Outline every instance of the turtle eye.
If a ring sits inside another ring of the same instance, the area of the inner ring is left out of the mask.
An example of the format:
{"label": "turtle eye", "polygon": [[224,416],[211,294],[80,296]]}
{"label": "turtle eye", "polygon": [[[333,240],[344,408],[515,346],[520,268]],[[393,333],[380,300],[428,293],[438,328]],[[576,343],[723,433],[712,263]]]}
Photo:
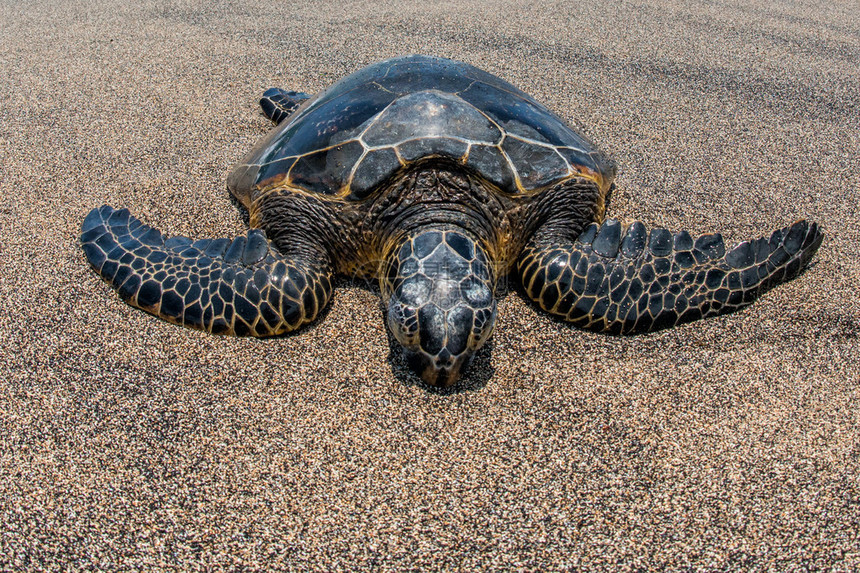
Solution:
{"label": "turtle eye", "polygon": [[396,297],[392,297],[389,301],[387,315],[387,322],[392,333],[401,345],[408,347],[417,346],[419,341],[418,336],[418,316],[417,309],[413,306],[402,304]]}

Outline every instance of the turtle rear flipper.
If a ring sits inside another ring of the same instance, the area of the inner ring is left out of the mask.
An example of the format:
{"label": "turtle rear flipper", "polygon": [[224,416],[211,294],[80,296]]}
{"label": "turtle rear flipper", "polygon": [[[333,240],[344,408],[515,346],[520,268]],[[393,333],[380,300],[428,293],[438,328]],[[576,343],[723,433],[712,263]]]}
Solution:
{"label": "turtle rear flipper", "polygon": [[158,230],[143,224],[129,214],[127,209],[115,210],[107,205],[91,211],[82,225],[81,245],[91,266],[129,303],[168,321],[213,333],[258,336],[275,335],[294,330],[313,320],[327,303],[332,290],[327,261],[308,256],[283,256],[266,238],[261,230],[253,230],[235,239],[205,239],[196,241],[179,236],[166,239]]}
{"label": "turtle rear flipper", "polygon": [[299,105],[311,97],[307,94],[302,92],[290,91],[277,88],[271,88],[265,91],[259,103],[265,116],[277,125],[287,118]]}
{"label": "turtle rear flipper", "polygon": [[740,309],[777,284],[792,279],[802,271],[821,243],[823,236],[817,224],[802,220],[776,231],[770,237],[743,242],[727,253],[721,235],[704,235],[695,240],[686,232],[673,234],[664,229],[654,229],[649,235],[641,222],[634,223],[623,233],[619,221],[608,219],[599,227],[592,223],[574,243],[541,246],[539,240],[534,240],[523,252],[518,267],[526,293],[546,311],[585,328],[616,333],[635,333],[655,330]]}

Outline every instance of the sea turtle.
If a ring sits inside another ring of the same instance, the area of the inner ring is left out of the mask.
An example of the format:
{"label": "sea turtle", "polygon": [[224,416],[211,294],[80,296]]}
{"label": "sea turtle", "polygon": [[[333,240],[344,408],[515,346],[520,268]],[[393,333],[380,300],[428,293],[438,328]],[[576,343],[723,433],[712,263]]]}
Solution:
{"label": "sea turtle", "polygon": [[270,88],[261,99],[262,112],[277,125],[234,169],[226,182],[231,193],[249,210],[251,231],[235,239],[168,238],[121,210],[105,206],[92,210],[83,223],[81,242],[89,263],[127,302],[171,322],[219,334],[270,336],[296,330],[314,320],[331,299],[333,274],[378,279],[390,329],[416,373],[431,385],[451,385],[491,334],[496,316],[495,292],[501,276],[518,277],[526,295],[545,311],[582,327],[619,334],[645,332],[740,309],[768,289],[799,274],[820,245],[823,236],[815,223],[801,221],[727,251],[720,234],[693,236],[603,218],[616,171],[615,165],[589,140],[527,94],[502,79],[465,63],[433,57],[407,56],[380,62],[355,72],[316,96]]}

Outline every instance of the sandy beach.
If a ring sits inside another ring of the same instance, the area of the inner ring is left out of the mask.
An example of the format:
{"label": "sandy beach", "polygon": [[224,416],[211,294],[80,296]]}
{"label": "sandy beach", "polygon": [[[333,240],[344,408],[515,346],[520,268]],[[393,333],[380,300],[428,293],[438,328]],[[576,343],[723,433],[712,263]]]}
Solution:
{"label": "sandy beach", "polygon": [[[475,0],[383,3],[121,2],[0,2],[0,336],[0,570],[561,570],[857,570],[860,566],[860,213],[860,7],[855,0],[824,3],[655,0],[622,4]],[[313,93],[369,63],[414,52],[470,62],[511,82],[581,129],[619,164],[610,215],[696,235],[721,230],[730,245],[806,218],[819,222],[827,236],[809,271],[737,313],[642,336],[620,338],[582,331],[542,315],[514,289],[502,294],[494,336],[456,392],[428,391],[407,368],[386,329],[377,287],[340,280],[326,318],[294,335],[276,339],[214,337],[168,324],[125,304],[87,265],[77,240],[87,211],[104,203],[123,208],[169,234],[232,238],[246,228],[224,185],[230,168],[270,127],[256,101],[272,85]]]}

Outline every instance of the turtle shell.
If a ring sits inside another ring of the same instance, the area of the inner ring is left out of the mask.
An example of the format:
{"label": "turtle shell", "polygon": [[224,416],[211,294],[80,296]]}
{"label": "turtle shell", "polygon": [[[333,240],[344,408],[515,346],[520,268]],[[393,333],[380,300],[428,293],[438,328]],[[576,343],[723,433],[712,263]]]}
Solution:
{"label": "turtle shell", "polygon": [[567,178],[585,174],[601,183],[612,179],[614,166],[592,143],[527,94],[499,78],[463,62],[424,56],[404,56],[377,63],[351,74],[303,104],[295,113],[257,144],[235,168],[227,184],[234,191],[281,186],[354,200],[362,200],[399,171],[427,158],[445,158],[457,162],[496,186],[500,191],[513,195],[531,193],[555,184]]}

